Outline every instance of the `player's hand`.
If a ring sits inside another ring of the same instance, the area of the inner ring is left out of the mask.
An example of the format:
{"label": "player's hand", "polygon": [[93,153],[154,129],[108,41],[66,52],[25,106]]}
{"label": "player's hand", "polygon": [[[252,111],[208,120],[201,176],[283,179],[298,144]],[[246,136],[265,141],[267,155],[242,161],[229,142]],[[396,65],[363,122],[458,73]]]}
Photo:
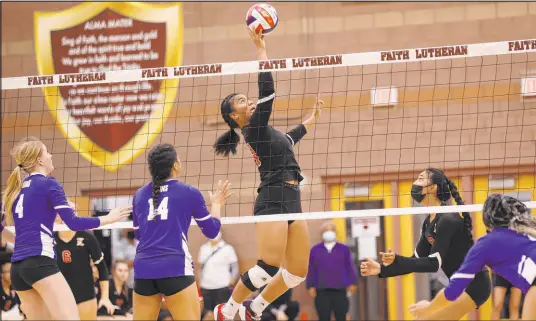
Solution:
{"label": "player's hand", "polygon": [[104,306],[109,314],[112,315],[114,314],[115,308],[114,306],[109,299],[110,298],[102,298],[100,302],[99,303],[97,310]]}
{"label": "player's hand", "polygon": [[396,255],[391,249],[387,249],[389,250],[386,252],[380,252],[381,259],[384,266],[388,266],[394,262]]}
{"label": "player's hand", "polygon": [[411,305],[408,309],[409,311],[416,320],[422,319],[427,316],[426,315],[426,309],[430,306],[430,302],[425,300],[423,300]]}
{"label": "player's hand", "polygon": [[126,206],[121,206],[117,208],[112,209],[108,214],[108,215],[100,217],[101,223],[101,225],[105,225],[117,222],[129,216],[132,211],[132,205],[124,205]]}
{"label": "player's hand", "polygon": [[354,295],[355,294],[357,290],[357,286],[353,284],[349,286],[348,285],[347,292],[352,295]]}
{"label": "player's hand", "polygon": [[372,276],[379,275],[381,271],[381,267],[379,263],[375,261],[370,258],[366,258],[360,265],[360,271],[362,276]]}
{"label": "player's hand", "polygon": [[222,184],[222,180],[218,181],[218,185],[217,189],[213,192],[209,192],[210,200],[211,200],[211,204],[215,204],[224,205],[227,200],[233,193],[230,190],[231,182],[230,184],[227,180]]}
{"label": "player's hand", "polygon": [[311,297],[314,298],[316,297],[317,293],[315,288],[312,287],[308,289],[308,292]]}
{"label": "player's hand", "polygon": [[248,31],[257,49],[266,49],[265,40],[261,30],[258,34],[255,30],[254,30],[248,27]]}
{"label": "player's hand", "polygon": [[318,98],[320,97],[318,95],[316,101],[316,102],[313,108],[313,113],[312,117],[314,117],[314,121],[318,121],[321,115],[322,109],[324,106],[324,102]]}

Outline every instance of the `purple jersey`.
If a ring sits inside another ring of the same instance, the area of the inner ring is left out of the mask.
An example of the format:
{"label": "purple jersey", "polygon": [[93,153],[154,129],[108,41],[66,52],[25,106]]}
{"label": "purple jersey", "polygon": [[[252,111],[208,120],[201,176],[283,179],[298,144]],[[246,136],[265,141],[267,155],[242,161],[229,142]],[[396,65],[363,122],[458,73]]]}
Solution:
{"label": "purple jersey", "polygon": [[486,235],[480,238],[467,254],[461,266],[458,270],[451,278],[449,284],[445,290],[445,296],[448,300],[453,301],[459,297],[474,277],[477,272],[481,271],[484,266],[487,266],[514,286],[526,293],[536,279],[536,239],[516,232],[506,228],[496,228]]}
{"label": "purple jersey", "polygon": [[23,180],[22,188],[12,207],[16,234],[14,251],[11,261],[14,262],[20,261],[33,256],[45,256],[56,259],[56,255],[53,228],[55,218],[58,213],[62,219],[71,230],[82,230],[95,228],[100,225],[100,220],[95,217],[78,217],[69,206],[63,188],[57,180],[51,177],[47,177],[39,173],[34,173]]}
{"label": "purple jersey", "polygon": [[209,238],[215,238],[222,226],[219,220],[211,216],[206,206],[204,198],[199,190],[176,180],[170,180],[161,185],[158,205],[156,212],[153,206],[152,193],[152,183],[145,185],[135,193],[133,203],[133,224],[136,236],[139,240],[134,261],[134,273],[136,279],[156,279],[189,275],[194,275],[192,257],[188,249],[188,230],[193,217],[203,232]]}

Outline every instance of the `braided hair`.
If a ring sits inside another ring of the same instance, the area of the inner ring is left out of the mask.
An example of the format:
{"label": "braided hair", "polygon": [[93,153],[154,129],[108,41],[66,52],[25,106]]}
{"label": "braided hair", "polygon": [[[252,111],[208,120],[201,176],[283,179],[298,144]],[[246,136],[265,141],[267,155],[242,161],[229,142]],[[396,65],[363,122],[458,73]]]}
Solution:
{"label": "braided hair", "polygon": [[[441,202],[441,206],[445,206],[447,201],[452,197],[456,202],[457,205],[464,205],[464,202],[460,195],[454,182],[451,180],[440,170],[432,168],[426,170],[431,178],[431,183],[437,185],[437,197]],[[464,220],[464,226],[468,235],[469,235],[472,240],[472,220],[470,214],[467,212],[461,212]]]}
{"label": "braided hair", "polygon": [[216,154],[222,155],[226,157],[231,153],[236,154],[237,150],[237,146],[240,140],[239,136],[234,130],[239,127],[237,123],[232,119],[230,115],[233,111],[232,100],[238,93],[234,93],[229,95],[222,101],[221,106],[221,111],[222,117],[229,127],[230,129],[225,133],[218,137],[216,141],[213,146]]}
{"label": "braided hair", "polygon": [[519,233],[531,236],[536,238],[536,218],[531,215],[531,211],[521,202],[513,197],[497,194],[492,194],[487,199],[483,207],[483,220],[486,227],[491,228],[509,228]]}
{"label": "braided hair", "polygon": [[152,179],[152,199],[155,213],[157,211],[160,192],[160,188],[166,180],[170,178],[172,169],[177,159],[177,153],[174,147],[169,144],[160,144],[151,149],[148,155],[148,161],[149,169]]}

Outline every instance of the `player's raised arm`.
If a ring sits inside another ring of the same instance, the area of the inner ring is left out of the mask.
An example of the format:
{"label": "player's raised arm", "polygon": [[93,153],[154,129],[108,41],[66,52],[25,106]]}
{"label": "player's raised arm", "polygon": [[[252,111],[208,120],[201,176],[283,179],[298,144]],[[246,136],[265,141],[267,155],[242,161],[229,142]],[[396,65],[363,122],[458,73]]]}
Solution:
{"label": "player's raised arm", "polygon": [[196,189],[193,193],[192,199],[194,202],[194,210],[193,217],[205,236],[212,239],[216,237],[221,228],[221,208],[232,194],[230,191],[230,184],[227,180],[223,184],[219,180],[217,190],[213,193],[209,192],[211,203],[211,209],[209,213],[204,200],[200,192]]}

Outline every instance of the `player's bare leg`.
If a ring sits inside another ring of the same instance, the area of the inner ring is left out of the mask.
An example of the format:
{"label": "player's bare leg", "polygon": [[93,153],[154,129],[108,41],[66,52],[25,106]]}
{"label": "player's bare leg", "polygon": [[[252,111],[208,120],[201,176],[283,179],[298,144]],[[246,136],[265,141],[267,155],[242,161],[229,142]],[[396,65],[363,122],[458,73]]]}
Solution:
{"label": "player's bare leg", "polygon": [[510,291],[509,310],[510,320],[519,320],[520,316],[519,314],[522,296],[522,292],[519,288],[511,287]]}
{"label": "player's bare leg", "polygon": [[32,289],[25,291],[17,291],[17,295],[19,296],[21,303],[21,309],[26,316],[28,320],[52,320],[53,318],[48,309],[45,303],[37,291]]}
{"label": "player's bare leg", "polygon": [[54,320],[80,320],[80,317],[74,296],[67,282],[61,273],[57,273],[35,282],[32,286],[38,292],[45,304]]}
{"label": "player's bare leg", "polygon": [[[285,250],[285,259],[283,268],[268,284],[261,294],[252,301],[246,301],[240,308],[239,312],[241,320],[246,320],[258,318],[262,315],[262,311],[272,302],[287,291],[289,288],[293,288],[300,284],[304,281],[307,274],[309,255],[309,236],[307,223],[304,221],[294,221],[288,228],[287,246]],[[254,316],[248,319],[248,315]]]}
{"label": "player's bare leg", "polygon": [[499,286],[495,286],[493,290],[493,307],[491,315],[491,320],[500,320],[500,314],[502,310],[507,290],[505,287]]}
{"label": "player's bare leg", "polygon": [[536,320],[536,286],[531,286],[525,297],[522,313],[522,320]]}
{"label": "player's bare leg", "polygon": [[[200,320],[201,316],[201,313],[199,301],[199,296],[196,283],[194,283],[185,289],[175,294],[170,296],[166,296],[166,302],[169,310],[172,315],[174,320]],[[156,320],[156,317],[153,319]]]}
{"label": "player's bare leg", "polygon": [[133,294],[133,320],[157,320],[158,316],[161,306],[162,302],[162,298],[161,294],[158,294],[150,296],[145,296],[138,294],[135,291]]}
{"label": "player's bare leg", "polygon": [[80,317],[80,320],[96,320],[97,316],[97,302],[96,298],[91,300],[85,301],[78,304],[77,305]]}

